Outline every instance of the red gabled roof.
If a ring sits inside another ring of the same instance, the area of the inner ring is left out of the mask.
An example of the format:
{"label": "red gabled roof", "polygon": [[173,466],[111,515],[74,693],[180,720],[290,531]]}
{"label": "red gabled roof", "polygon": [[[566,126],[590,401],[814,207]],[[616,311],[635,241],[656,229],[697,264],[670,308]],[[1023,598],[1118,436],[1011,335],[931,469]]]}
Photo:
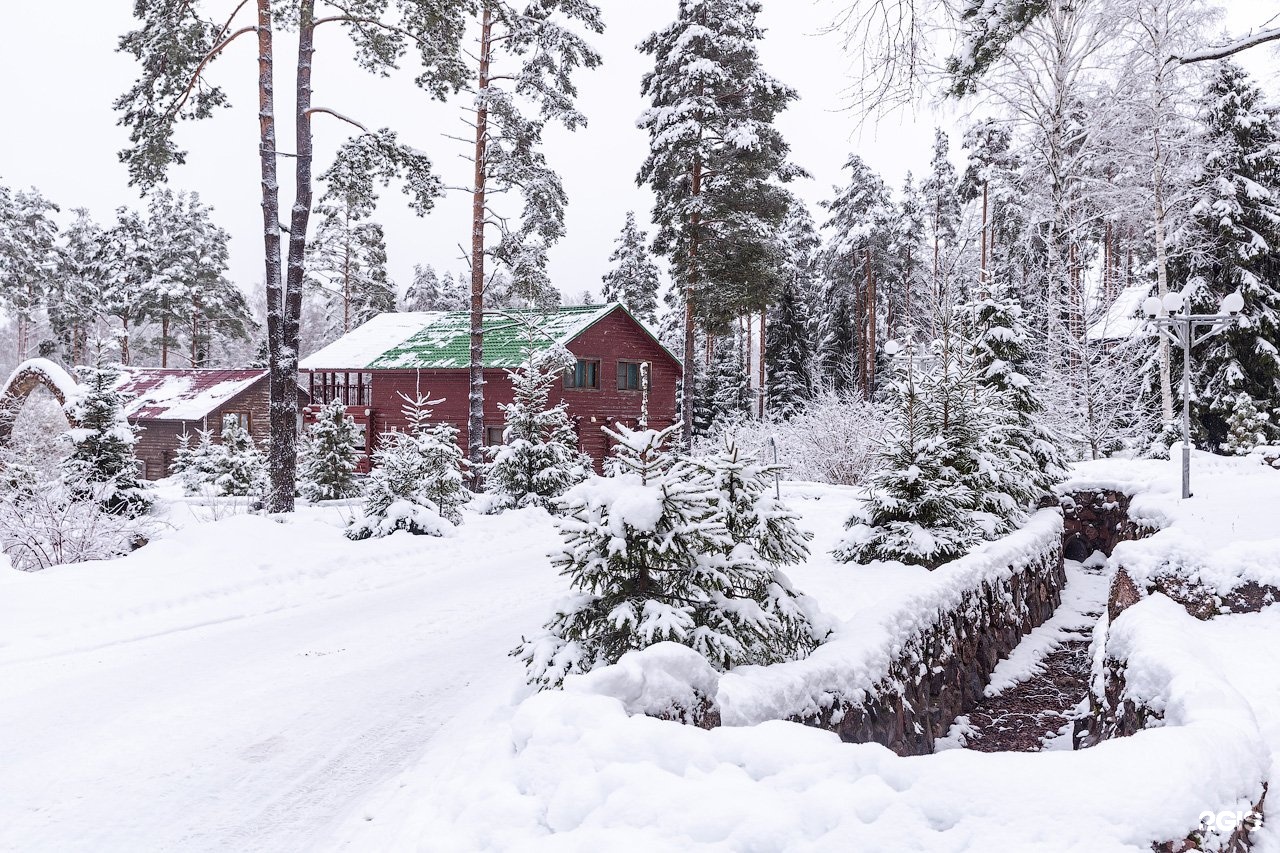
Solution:
{"label": "red gabled roof", "polygon": [[201,419],[266,377],[268,373],[265,369],[187,369],[128,367],[124,371],[116,387],[126,397],[125,414],[131,420],[164,420],[193,421]]}

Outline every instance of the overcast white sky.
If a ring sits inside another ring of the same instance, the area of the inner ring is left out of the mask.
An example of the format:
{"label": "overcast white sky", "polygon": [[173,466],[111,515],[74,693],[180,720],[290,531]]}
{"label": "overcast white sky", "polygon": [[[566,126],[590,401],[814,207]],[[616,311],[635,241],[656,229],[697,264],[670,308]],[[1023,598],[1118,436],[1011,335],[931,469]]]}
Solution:
{"label": "overcast white sky", "polygon": [[[41,0],[7,7],[0,48],[0,182],[21,188],[33,185],[64,208],[87,207],[98,220],[109,220],[115,207],[139,201],[115,153],[128,142],[110,103],[128,86],[136,70],[130,57],[113,52],[119,35],[134,26],[127,0]],[[570,199],[566,239],[552,252],[552,279],[562,292],[572,297],[586,288],[596,291],[626,211],[634,208],[646,224],[651,200],[633,180],[646,152],[646,136],[634,126],[644,105],[638,86],[648,63],[634,45],[672,18],[677,0],[600,0],[608,31],[594,40],[606,61],[599,70],[580,73],[581,107],[591,125],[573,134],[555,130],[547,136],[547,157],[561,173]],[[802,98],[779,121],[797,162],[815,176],[795,188],[810,203],[828,196],[850,151],[856,151],[896,187],[907,169],[927,163],[935,118],[931,112],[896,117],[860,131],[854,116],[842,109],[848,69],[836,38],[821,34],[841,0],[765,0],[761,24],[769,31],[761,50],[767,70],[799,91]],[[190,152],[188,164],[172,171],[170,185],[199,192],[231,235],[231,276],[248,291],[262,279],[254,47],[245,37],[212,66],[212,78],[226,86],[234,107],[182,130],[179,140]],[[372,127],[392,126],[406,142],[431,153],[446,183],[465,186],[471,173],[464,146],[444,136],[467,134],[460,108],[435,104],[411,85],[412,72],[387,80],[368,76],[347,60],[342,38],[335,29],[318,37],[314,85],[316,105],[329,106]],[[403,290],[415,263],[431,263],[441,270],[464,270],[459,247],[469,235],[469,198],[451,192],[425,220],[413,216],[395,187],[384,192],[378,218],[386,227],[391,274]],[[293,86],[286,47],[276,62],[280,150],[292,150],[293,131],[288,118]],[[318,173],[349,128],[322,115],[316,117]],[[1232,29],[1258,24],[1274,4],[1265,0],[1230,0]],[[283,215],[292,201],[292,160],[281,159]],[[1274,87],[1274,73],[1262,82]]]}

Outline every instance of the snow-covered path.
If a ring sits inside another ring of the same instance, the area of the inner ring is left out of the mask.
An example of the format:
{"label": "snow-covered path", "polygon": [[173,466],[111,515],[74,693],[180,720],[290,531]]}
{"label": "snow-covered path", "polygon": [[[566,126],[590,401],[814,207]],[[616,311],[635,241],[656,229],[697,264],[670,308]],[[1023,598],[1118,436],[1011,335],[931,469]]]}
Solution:
{"label": "snow-covered path", "polygon": [[[116,851],[165,850],[310,850],[323,845],[370,791],[408,766],[428,762],[441,726],[472,709],[508,704],[519,665],[505,656],[522,631],[541,622],[558,587],[544,554],[555,543],[552,525],[528,512],[493,518],[473,516],[451,541],[402,536],[373,543],[347,543],[334,526],[309,520],[283,526],[254,517],[186,529],[119,562],[55,570],[0,585],[0,846],[0,850]],[[173,545],[182,549],[184,561],[166,566]]]}

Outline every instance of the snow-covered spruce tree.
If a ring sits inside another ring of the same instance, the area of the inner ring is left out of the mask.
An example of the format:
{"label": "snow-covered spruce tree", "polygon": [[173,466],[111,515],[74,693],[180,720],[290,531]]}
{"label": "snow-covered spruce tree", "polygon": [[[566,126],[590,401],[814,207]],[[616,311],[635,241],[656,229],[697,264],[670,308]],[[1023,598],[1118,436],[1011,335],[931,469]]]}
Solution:
{"label": "snow-covered spruce tree", "polygon": [[1259,411],[1250,395],[1241,392],[1231,406],[1230,412],[1226,420],[1227,435],[1222,445],[1223,452],[1235,455],[1248,455],[1256,446],[1267,444],[1267,437],[1272,427],[1269,416]]}
{"label": "snow-covered spruce tree", "polygon": [[761,66],[757,43],[765,36],[755,21],[762,7],[758,0],[679,0],[675,22],[644,40],[639,49],[653,58],[654,68],[643,77],[642,93],[651,103],[638,122],[649,134],[652,149],[637,178],[654,191],[655,250],[670,259],[672,275],[684,298],[684,376],[681,407],[685,442],[692,442],[695,386],[695,332],[698,325],[714,333],[722,331],[739,315],[767,305],[782,276],[776,233],[791,206],[791,196],[780,184],[805,173],[788,160],[789,148],[773,121],[798,94],[768,75]]}
{"label": "snow-covered spruce tree", "polygon": [[[1241,393],[1249,396],[1257,408],[1273,411],[1280,394],[1280,132],[1263,99],[1263,95],[1238,65],[1222,63],[1212,78],[1201,108],[1209,154],[1193,187],[1194,199],[1190,227],[1177,238],[1189,255],[1185,272],[1193,286],[1193,307],[1198,311],[1215,311],[1223,295],[1239,290],[1246,302],[1239,322],[1203,344],[1196,358],[1196,395],[1191,407],[1210,447],[1219,447],[1226,438],[1226,424]],[[1273,420],[1266,426],[1267,444],[1280,440],[1280,426]]]}
{"label": "snow-covered spruce tree", "polygon": [[138,463],[133,450],[137,440],[137,429],[128,422],[123,412],[124,398],[115,388],[121,371],[114,367],[100,363],[95,366],[77,368],[78,389],[64,404],[68,420],[74,426],[64,433],[64,441],[70,445],[70,452],[62,461],[63,478],[78,499],[94,499],[108,512],[134,517],[147,513],[154,499],[138,478]]}
{"label": "snow-covered spruce tree", "polygon": [[894,422],[881,453],[881,468],[872,479],[867,500],[856,509],[848,523],[849,532],[833,551],[838,560],[863,563],[875,560],[894,560],[933,569],[964,554],[978,539],[972,516],[974,501],[964,473],[950,464],[956,450],[937,430],[937,420],[923,394],[921,378],[914,363],[914,346],[908,345],[906,357],[895,360],[895,376],[890,395]]}
{"label": "snow-covered spruce tree", "polygon": [[265,471],[265,457],[236,415],[228,415],[223,418],[220,449],[212,458],[215,493],[220,496],[247,496],[260,493],[264,483]]}
{"label": "snow-covered spruce tree", "polygon": [[603,279],[603,297],[606,302],[619,301],[639,318],[650,323],[656,322],[657,296],[660,280],[660,272],[650,256],[645,234],[637,227],[634,211],[628,211],[622,232],[616,241],[617,245],[609,259],[612,266]]}
{"label": "snow-covered spruce tree", "polygon": [[817,302],[817,255],[820,241],[808,210],[798,200],[792,207],[779,235],[786,260],[783,279],[772,308],[768,311],[765,339],[767,410],[774,417],[787,418],[799,411],[815,394],[813,354],[814,350],[815,326],[811,305]]}
{"label": "snow-covered spruce tree", "polygon": [[1022,305],[1002,282],[992,281],[968,308],[972,354],[972,368],[978,382],[993,394],[990,404],[995,408],[994,432],[982,445],[1004,455],[1010,463],[1005,470],[1006,492],[1023,507],[1032,504],[1066,474],[1066,461],[1058,440],[1043,420],[1044,407],[1034,382],[1023,372],[1030,359],[1029,330],[1024,321]]}
{"label": "snow-covered spruce tree", "polygon": [[408,432],[382,433],[373,456],[373,468],[364,485],[365,506],[362,517],[354,521],[345,532],[349,539],[358,540],[386,536],[398,530],[405,530],[416,535],[442,536],[462,521],[460,509],[470,496],[463,484],[465,462],[457,440],[458,430],[449,423],[430,423],[432,407],[440,402],[424,395],[404,396],[403,411],[409,425]]}
{"label": "snow-covered spruce tree", "polygon": [[578,438],[568,414],[566,402],[550,406],[550,392],[561,380],[566,363],[572,364],[571,357],[563,348],[557,347],[539,352],[526,345],[521,368],[508,372],[513,388],[513,403],[500,405],[505,421],[503,444],[489,449],[490,459],[485,476],[486,492],[497,496],[499,506],[541,506],[551,508],[556,498],[588,476],[592,462],[578,448]]}
{"label": "snow-covered spruce tree", "polygon": [[[786,630],[755,596],[772,594],[773,568],[762,566],[750,548],[736,548],[711,485],[697,470],[677,462],[668,446],[677,437],[678,425],[660,431],[605,430],[616,445],[605,478],[593,478],[573,488],[564,498],[565,515],[558,523],[564,546],[551,560],[569,580],[576,594],[561,607],[542,634],[526,639],[511,653],[525,662],[529,681],[543,689],[559,686],[566,676],[617,662],[624,653],[668,640],[692,647],[719,669],[780,659],[791,651]],[[778,602],[778,607],[789,614],[792,601]]]}
{"label": "snow-covered spruce tree", "polygon": [[299,456],[300,494],[309,501],[332,500],[354,497],[360,491],[354,472],[360,459],[356,446],[362,435],[352,419],[348,416],[342,400],[335,398],[317,413],[316,422],[305,434]]}
{"label": "snow-covered spruce tree", "polygon": [[782,466],[765,465],[743,454],[732,434],[725,435],[722,448],[713,455],[690,460],[688,466],[705,478],[713,493],[715,506],[722,513],[722,521],[733,543],[734,555],[740,555],[745,549],[756,568],[754,576],[744,571],[734,592],[738,598],[749,599],[759,607],[767,624],[758,640],[760,644],[754,653],[762,663],[789,660],[807,655],[821,640],[808,616],[797,603],[799,594],[780,568],[801,563],[809,557],[808,543],[814,536],[798,527],[799,516],[774,496],[774,477],[782,471]]}

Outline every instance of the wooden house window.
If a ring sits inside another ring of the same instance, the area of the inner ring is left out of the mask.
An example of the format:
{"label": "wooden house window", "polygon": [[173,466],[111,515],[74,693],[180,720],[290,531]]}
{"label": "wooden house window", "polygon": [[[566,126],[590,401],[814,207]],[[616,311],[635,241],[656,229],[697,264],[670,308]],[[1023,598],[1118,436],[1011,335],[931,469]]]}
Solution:
{"label": "wooden house window", "polygon": [[500,426],[488,426],[486,429],[486,444],[490,446],[498,446],[504,444],[504,427]]}
{"label": "wooden house window", "polygon": [[566,371],[564,379],[564,387],[568,389],[599,389],[600,360],[596,359],[578,359],[574,367]]}
{"label": "wooden house window", "polygon": [[642,371],[640,362],[618,361],[617,366],[617,389],[625,391],[637,391],[642,390]]}
{"label": "wooden house window", "polygon": [[222,415],[225,424],[225,419],[230,418],[234,418],[241,429],[248,432],[250,427],[250,414],[247,412],[226,412]]}
{"label": "wooden house window", "polygon": [[342,401],[345,406],[354,407],[368,407],[371,403],[372,373],[343,371],[319,371],[311,373],[309,391],[312,403],[323,405],[337,399]]}

